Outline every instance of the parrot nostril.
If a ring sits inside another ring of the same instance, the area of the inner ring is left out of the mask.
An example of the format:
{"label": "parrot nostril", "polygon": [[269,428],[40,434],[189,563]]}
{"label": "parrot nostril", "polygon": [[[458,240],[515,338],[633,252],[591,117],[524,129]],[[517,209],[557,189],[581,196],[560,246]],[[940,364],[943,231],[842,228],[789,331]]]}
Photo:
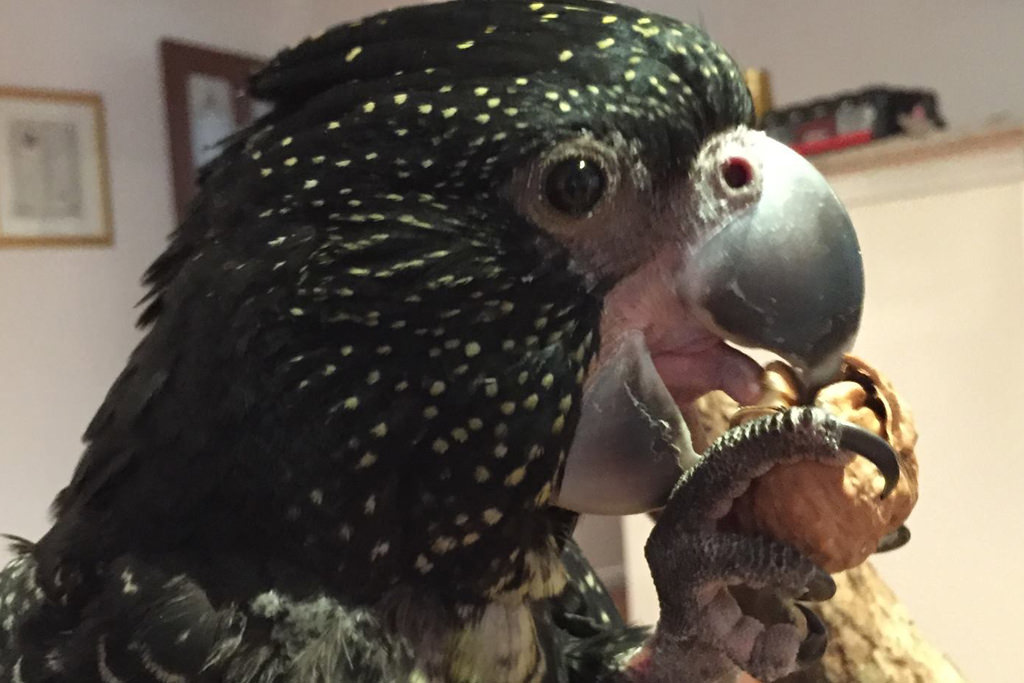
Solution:
{"label": "parrot nostril", "polygon": [[753,179],[753,170],[750,163],[745,159],[741,157],[731,157],[725,161],[722,167],[722,176],[726,184],[731,188],[736,189],[740,189],[748,185]]}

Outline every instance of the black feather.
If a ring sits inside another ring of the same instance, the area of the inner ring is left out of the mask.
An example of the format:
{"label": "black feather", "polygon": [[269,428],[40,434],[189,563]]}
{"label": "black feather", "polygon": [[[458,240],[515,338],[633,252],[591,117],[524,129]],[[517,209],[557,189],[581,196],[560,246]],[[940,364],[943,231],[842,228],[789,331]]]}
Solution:
{"label": "black feather", "polygon": [[[542,622],[567,634],[550,674],[561,681],[569,670],[586,671],[637,640],[604,605],[608,623],[594,623],[593,600],[568,592],[559,607],[539,608],[564,585],[562,515],[547,506],[577,421],[584,374],[598,349],[602,296],[553,237],[514,212],[500,189],[518,166],[552,143],[582,134],[624,136],[644,159],[656,183],[686,171],[708,135],[750,120],[750,100],[732,61],[693,27],[602,2],[530,3],[519,0],[463,1],[403,9],[335,29],[282,54],[252,80],[254,93],[277,103],[272,113],[235,139],[204,172],[202,192],[168,248],[145,275],[151,291],[139,323],[150,328],[86,432],[86,450],[70,483],[57,499],[54,526],[20,562],[0,576],[0,595],[20,596],[0,646],[0,682],[18,661],[38,682],[49,662],[59,660],[74,673],[48,672],[46,680],[95,680],[102,642],[115,675],[138,681],[153,673],[141,651],[188,680],[269,681],[299,660],[271,637],[299,614],[333,615],[340,631],[314,630],[307,634],[320,663],[336,661],[338,639],[365,665],[354,680],[374,680],[366,671],[405,671],[413,644],[383,629],[372,616],[396,587],[424,592],[445,605],[434,620],[469,627],[491,600],[522,595]],[[161,629],[191,620],[211,628],[196,651],[177,655]],[[270,617],[253,607],[253,599],[278,594],[287,605]],[[225,649],[240,615],[250,626],[231,654]],[[217,654],[218,670],[195,669],[203,651]],[[126,570],[139,590],[124,592]]]}

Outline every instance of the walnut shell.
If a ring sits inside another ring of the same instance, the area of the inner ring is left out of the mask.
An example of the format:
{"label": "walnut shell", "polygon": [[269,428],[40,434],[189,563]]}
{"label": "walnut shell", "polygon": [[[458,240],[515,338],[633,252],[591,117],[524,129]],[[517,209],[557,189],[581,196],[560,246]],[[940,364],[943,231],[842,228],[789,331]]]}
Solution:
{"label": "walnut shell", "polygon": [[[917,466],[914,450],[917,437],[910,414],[901,403],[887,380],[860,359],[848,355],[844,369],[844,379],[823,388],[815,398],[815,404],[888,440],[898,455],[901,471],[900,483],[885,501],[878,498],[885,481],[874,466],[864,458],[855,457],[844,467],[809,461],[802,461],[777,466],[753,482],[747,492],[735,501],[729,520],[740,531],[762,533],[794,545],[827,571],[835,573],[858,565],[876,550],[879,541],[905,521],[917,500]],[[793,405],[796,396],[795,379],[788,367],[774,362],[767,368],[765,397],[758,406],[741,408],[734,417],[733,423]]]}

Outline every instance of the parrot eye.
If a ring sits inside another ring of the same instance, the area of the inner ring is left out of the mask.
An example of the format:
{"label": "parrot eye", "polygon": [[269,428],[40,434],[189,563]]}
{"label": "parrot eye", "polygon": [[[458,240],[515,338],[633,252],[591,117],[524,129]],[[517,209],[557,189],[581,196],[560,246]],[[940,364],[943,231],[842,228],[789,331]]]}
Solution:
{"label": "parrot eye", "polygon": [[722,176],[726,184],[731,188],[736,189],[740,189],[748,185],[753,179],[754,172],[748,160],[741,157],[731,157],[722,165]]}
{"label": "parrot eye", "polygon": [[576,217],[583,216],[594,208],[604,195],[607,185],[607,176],[597,161],[583,157],[572,157],[560,161],[553,165],[548,172],[545,183],[545,192],[547,199],[554,208],[566,214]]}

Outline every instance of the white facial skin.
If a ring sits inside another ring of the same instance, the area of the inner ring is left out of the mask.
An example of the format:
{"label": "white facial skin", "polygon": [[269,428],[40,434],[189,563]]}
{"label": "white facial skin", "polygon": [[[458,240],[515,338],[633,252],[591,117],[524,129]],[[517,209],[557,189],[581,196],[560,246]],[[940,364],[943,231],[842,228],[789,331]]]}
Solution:
{"label": "white facial skin", "polygon": [[[628,514],[661,506],[680,473],[695,458],[678,408],[713,390],[722,389],[740,403],[755,402],[760,393],[761,368],[754,360],[726,344],[680,294],[680,275],[700,242],[759,199],[759,170],[744,141],[757,134],[741,129],[715,137],[704,147],[689,175],[659,191],[652,189],[647,172],[628,145],[619,139],[608,144],[586,137],[559,146],[514,177],[508,192],[520,212],[567,244],[581,272],[592,274],[626,273],[606,296],[601,326],[601,351],[591,370],[583,401],[584,407],[556,504],[581,512]],[[599,164],[606,171],[606,192],[593,209],[580,216],[569,216],[552,207],[545,193],[546,172],[559,160],[582,156]],[[751,178],[739,188],[731,187],[724,176],[725,165],[738,158],[748,160]]]}
{"label": "white facial skin", "polygon": [[622,281],[607,295],[602,323],[602,352],[597,366],[617,347],[620,339],[634,329],[641,331],[658,373],[677,403],[685,404],[714,389],[721,389],[741,403],[755,401],[759,393],[760,366],[746,355],[729,346],[705,327],[698,317],[678,295],[675,275],[681,270],[684,257],[683,250],[667,246],[663,252]]}

